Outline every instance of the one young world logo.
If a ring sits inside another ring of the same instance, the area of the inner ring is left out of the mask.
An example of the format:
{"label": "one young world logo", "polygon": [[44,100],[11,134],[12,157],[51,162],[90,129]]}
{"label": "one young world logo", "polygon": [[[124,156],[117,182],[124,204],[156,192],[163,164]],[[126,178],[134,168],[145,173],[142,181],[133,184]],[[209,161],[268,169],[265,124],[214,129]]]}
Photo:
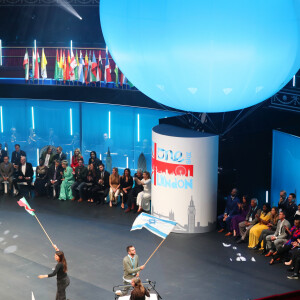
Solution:
{"label": "one young world logo", "polygon": [[152,179],[155,186],[159,186],[167,188],[178,189],[192,189],[193,187],[193,170],[193,166],[191,163],[191,159],[192,157],[191,152],[174,151],[170,149],[166,149],[158,147],[157,143],[153,143],[152,158]]}

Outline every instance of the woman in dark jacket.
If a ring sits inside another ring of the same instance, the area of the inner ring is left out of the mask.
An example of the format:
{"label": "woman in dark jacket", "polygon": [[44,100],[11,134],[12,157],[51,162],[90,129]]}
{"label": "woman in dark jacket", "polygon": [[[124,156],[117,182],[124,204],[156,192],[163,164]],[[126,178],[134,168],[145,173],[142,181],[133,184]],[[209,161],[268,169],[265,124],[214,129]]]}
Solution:
{"label": "woman in dark jacket", "polygon": [[132,279],[131,284],[133,287],[134,288],[131,293],[130,300],[145,300],[145,296],[150,297],[149,291],[143,286],[141,280],[138,278],[136,277]]}
{"label": "woman in dark jacket", "polygon": [[57,287],[56,300],[66,300],[66,289],[69,285],[70,284],[70,280],[67,274],[67,263],[63,252],[61,251],[55,246],[56,251],[54,257],[57,262],[57,264],[53,272],[47,275],[40,275],[38,276],[40,279],[45,278],[57,276]]}

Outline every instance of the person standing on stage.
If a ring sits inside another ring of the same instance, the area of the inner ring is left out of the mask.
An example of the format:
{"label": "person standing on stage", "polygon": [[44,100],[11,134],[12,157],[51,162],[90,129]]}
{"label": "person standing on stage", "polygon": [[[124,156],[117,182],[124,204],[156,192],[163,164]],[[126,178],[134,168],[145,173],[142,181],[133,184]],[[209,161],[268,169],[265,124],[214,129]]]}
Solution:
{"label": "person standing on stage", "polygon": [[131,282],[132,287],[134,288],[131,293],[130,300],[145,300],[145,296],[150,297],[149,291],[144,287],[140,279],[138,278],[133,278]]}
{"label": "person standing on stage", "polygon": [[139,271],[144,269],[146,267],[143,265],[139,267],[139,259],[137,254],[136,256],[136,251],[134,246],[131,245],[126,248],[128,255],[124,257],[123,262],[123,267],[124,271],[123,278],[124,284],[131,284],[131,282],[132,278],[140,276],[139,275]]}
{"label": "person standing on stage", "polygon": [[54,247],[56,251],[54,257],[57,262],[57,264],[53,272],[47,275],[39,275],[38,278],[42,279],[44,278],[53,277],[57,274],[57,287],[56,300],[66,300],[66,289],[69,285],[70,284],[70,280],[67,274],[67,263],[63,252],[59,250],[55,245]]}

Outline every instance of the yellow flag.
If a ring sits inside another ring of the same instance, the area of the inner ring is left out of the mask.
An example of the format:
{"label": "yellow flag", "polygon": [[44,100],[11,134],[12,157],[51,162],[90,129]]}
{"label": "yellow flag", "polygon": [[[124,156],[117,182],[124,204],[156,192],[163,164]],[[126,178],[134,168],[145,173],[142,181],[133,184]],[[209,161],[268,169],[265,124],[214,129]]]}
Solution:
{"label": "yellow flag", "polygon": [[42,50],[41,70],[41,75],[43,79],[47,78],[47,73],[46,69],[47,61],[44,51],[44,47]]}

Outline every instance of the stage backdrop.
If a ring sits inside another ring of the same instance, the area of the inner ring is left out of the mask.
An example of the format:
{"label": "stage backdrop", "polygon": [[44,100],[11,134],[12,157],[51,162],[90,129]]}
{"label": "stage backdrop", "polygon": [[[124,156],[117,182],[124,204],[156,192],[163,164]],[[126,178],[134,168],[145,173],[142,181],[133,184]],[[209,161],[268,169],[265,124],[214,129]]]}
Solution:
{"label": "stage backdrop", "polygon": [[152,135],[152,214],[159,217],[163,217],[179,222],[174,231],[180,233],[198,233],[207,232],[215,229],[216,221],[217,199],[218,154],[218,136],[194,131],[173,126],[161,124],[153,128]]}
{"label": "stage backdrop", "polygon": [[[279,194],[281,190],[286,190],[288,194],[291,193],[295,193],[299,198],[300,184],[300,137],[281,132],[279,131],[273,130],[273,139],[272,162],[272,169],[271,192],[271,202],[272,206],[277,206],[279,199]],[[299,200],[296,201],[299,203]]]}

